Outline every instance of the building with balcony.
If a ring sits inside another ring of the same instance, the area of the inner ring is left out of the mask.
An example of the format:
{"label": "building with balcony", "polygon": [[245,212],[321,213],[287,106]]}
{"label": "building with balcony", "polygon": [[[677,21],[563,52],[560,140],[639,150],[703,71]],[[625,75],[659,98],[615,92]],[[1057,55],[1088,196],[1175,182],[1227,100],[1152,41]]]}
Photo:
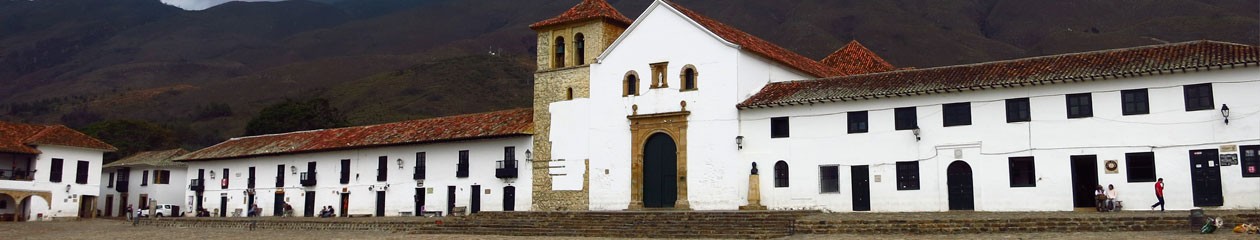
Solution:
{"label": "building with balcony", "polygon": [[188,170],[185,164],[172,161],[177,157],[189,152],[183,149],[169,149],[171,150],[141,152],[102,166],[101,182],[101,193],[103,197],[98,199],[98,204],[104,216],[115,217],[125,217],[127,207],[131,206],[135,209],[149,209],[154,204],[172,204],[178,206],[182,206],[192,198],[185,198],[186,189],[189,189],[187,174]]}
{"label": "building with balcony", "polygon": [[0,122],[0,221],[20,221],[47,220],[55,218],[89,218],[95,216],[96,200],[100,192],[100,177],[103,154],[107,152],[116,151],[115,147],[79,132],[61,125],[40,125],[5,122]]}
{"label": "building with balcony", "polygon": [[532,117],[530,109],[511,110],[343,128],[306,131],[236,138],[184,155],[175,161],[188,165],[187,181],[194,183],[184,194],[189,198],[188,209],[204,208],[217,217],[245,216],[248,206],[258,205],[263,216],[281,215],[286,204],[294,208],[294,215],[312,217],[325,207],[333,206],[337,215],[410,216],[426,213],[448,214],[458,206],[468,212],[529,210],[531,201],[529,172],[517,168],[519,161],[526,160],[531,148]]}

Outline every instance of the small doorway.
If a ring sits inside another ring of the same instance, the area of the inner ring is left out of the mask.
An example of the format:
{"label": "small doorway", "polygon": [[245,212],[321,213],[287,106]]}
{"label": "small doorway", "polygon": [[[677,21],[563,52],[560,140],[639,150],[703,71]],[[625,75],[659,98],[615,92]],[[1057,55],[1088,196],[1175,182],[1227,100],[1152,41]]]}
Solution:
{"label": "small doorway", "polygon": [[148,210],[149,208],[148,194],[140,194],[139,197],[139,201],[138,208],[144,210]]}
{"label": "small doorway", "polygon": [[377,191],[376,194],[376,205],[375,216],[379,217],[383,217],[385,214],[385,202],[386,192],[382,191]]}
{"label": "small doorway", "polygon": [[[128,201],[129,198],[127,193],[120,193],[119,198],[120,198],[118,206],[118,212],[120,217],[125,217],[132,213],[127,211],[127,207]],[[198,195],[198,203],[202,202],[201,201],[200,195]]]}
{"label": "small doorway", "polygon": [[424,211],[425,199],[425,188],[415,188],[415,195],[413,196],[414,200],[415,210],[415,216],[423,216]]}
{"label": "small doorway", "polygon": [[503,211],[515,211],[515,186],[505,186],[503,190],[504,199],[503,200]]}
{"label": "small doorway", "polygon": [[472,185],[470,193],[470,200],[469,213],[471,214],[480,212],[480,208],[481,200],[480,202],[481,189],[481,185]]}
{"label": "small doorway", "polygon": [[865,165],[859,166],[851,166],[851,180],[853,188],[852,198],[853,200],[853,211],[870,211],[870,198],[869,175],[869,167]]}
{"label": "small doorway", "polygon": [[949,210],[974,210],[974,197],[972,171],[969,165],[962,161],[955,161],[947,167],[947,187],[949,206]]}
{"label": "small doorway", "polygon": [[114,195],[110,194],[106,196],[104,208],[104,216],[107,217],[114,217],[112,208],[113,204],[113,196]]}
{"label": "small doorway", "polygon": [[642,199],[644,208],[673,208],[677,200],[677,147],[672,137],[664,133],[656,133],[649,137],[644,146],[643,161]]}
{"label": "small doorway", "polygon": [[308,217],[315,217],[315,191],[306,191],[305,193],[304,212],[303,216]]}
{"label": "small doorway", "polygon": [[86,219],[95,218],[97,196],[81,195],[79,201],[79,208],[78,217],[82,219]]}
{"label": "small doorway", "polygon": [[1079,208],[1092,208],[1096,207],[1096,199],[1095,191],[1099,185],[1098,181],[1097,160],[1096,155],[1079,155],[1077,156],[1071,156],[1071,169],[1073,192],[1073,199],[1074,207]]}
{"label": "small doorway", "polygon": [[[228,209],[227,208],[228,198],[225,196],[221,196],[220,200],[219,217],[226,217]],[[141,199],[143,200],[143,196]]]}
{"label": "small doorway", "polygon": [[1221,182],[1220,167],[1218,163],[1219,154],[1217,149],[1205,149],[1201,150],[1190,150],[1192,196],[1193,195],[1193,205],[1197,207],[1210,206],[1223,206],[1223,196]]}
{"label": "small doorway", "polygon": [[284,211],[285,201],[284,199],[285,195],[283,191],[278,191],[274,193],[273,208],[273,216],[284,216]]}
{"label": "small doorway", "polygon": [[447,203],[447,215],[452,215],[456,204],[456,186],[448,186]]}
{"label": "small doorway", "polygon": [[350,193],[341,193],[340,196],[340,207],[339,216],[342,217],[347,217],[348,215],[349,197]]}

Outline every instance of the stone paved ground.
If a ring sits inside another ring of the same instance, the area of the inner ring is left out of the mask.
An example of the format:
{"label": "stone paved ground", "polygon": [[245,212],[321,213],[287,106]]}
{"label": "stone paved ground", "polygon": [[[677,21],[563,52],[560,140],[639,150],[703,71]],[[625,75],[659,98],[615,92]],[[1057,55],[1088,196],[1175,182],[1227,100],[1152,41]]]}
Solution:
{"label": "stone paved ground", "polygon": [[[85,220],[87,221],[52,222],[0,223],[0,239],[158,239],[162,240],[177,239],[264,239],[271,240],[294,239],[452,239],[558,239],[562,240],[577,239],[606,239],[600,238],[544,237],[445,235],[413,235],[398,233],[359,231],[290,231],[284,230],[262,231],[251,231],[235,229],[133,227],[125,222],[117,220]],[[1260,235],[1244,235],[1224,232],[1208,235],[1196,234],[1190,231],[1174,231],[1172,232],[1114,232],[1092,233],[1039,233],[993,234],[931,235],[808,235],[792,236],[784,239],[800,239],[804,240],[823,239],[1061,239],[1096,239],[1105,240],[1128,239],[1260,239]]]}

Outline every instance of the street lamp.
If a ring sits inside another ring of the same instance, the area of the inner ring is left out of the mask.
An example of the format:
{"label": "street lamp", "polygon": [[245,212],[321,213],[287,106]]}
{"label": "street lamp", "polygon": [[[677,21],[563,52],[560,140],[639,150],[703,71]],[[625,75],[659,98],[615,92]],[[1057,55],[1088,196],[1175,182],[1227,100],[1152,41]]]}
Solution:
{"label": "street lamp", "polygon": [[1221,112],[1223,117],[1224,117],[1224,122],[1227,126],[1229,123],[1229,116],[1230,110],[1226,104],[1222,104]]}
{"label": "street lamp", "polygon": [[916,127],[917,128],[912,129],[912,132],[916,139],[916,141],[920,141],[921,139],[920,134],[921,136],[921,131],[920,129]]}
{"label": "street lamp", "polygon": [[532,151],[527,149],[525,152],[526,161],[531,161],[533,160],[532,155]]}
{"label": "street lamp", "polygon": [[400,158],[397,159],[397,164],[399,169],[403,169],[404,165],[404,160],[403,160]]}
{"label": "street lamp", "polygon": [[742,149],[743,147],[743,142],[744,136],[738,136],[734,139],[736,140],[737,148],[738,149]]}

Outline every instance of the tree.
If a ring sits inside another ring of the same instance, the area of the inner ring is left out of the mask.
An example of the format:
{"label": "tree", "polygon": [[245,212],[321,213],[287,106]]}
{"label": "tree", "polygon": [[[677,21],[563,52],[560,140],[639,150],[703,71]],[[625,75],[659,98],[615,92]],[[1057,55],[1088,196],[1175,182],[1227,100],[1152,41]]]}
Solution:
{"label": "tree", "polygon": [[106,163],[143,151],[162,150],[174,148],[179,146],[178,140],[171,130],[157,124],[139,120],[105,120],[93,123],[82,129],[84,133],[117,147],[119,151],[105,154]]}
{"label": "tree", "polygon": [[258,115],[249,121],[246,128],[246,135],[257,135],[309,130],[343,127],[349,125],[346,116],[337,109],[331,106],[327,99],[317,98],[306,100],[294,100],[288,99],[283,102],[267,107],[260,111]]}

